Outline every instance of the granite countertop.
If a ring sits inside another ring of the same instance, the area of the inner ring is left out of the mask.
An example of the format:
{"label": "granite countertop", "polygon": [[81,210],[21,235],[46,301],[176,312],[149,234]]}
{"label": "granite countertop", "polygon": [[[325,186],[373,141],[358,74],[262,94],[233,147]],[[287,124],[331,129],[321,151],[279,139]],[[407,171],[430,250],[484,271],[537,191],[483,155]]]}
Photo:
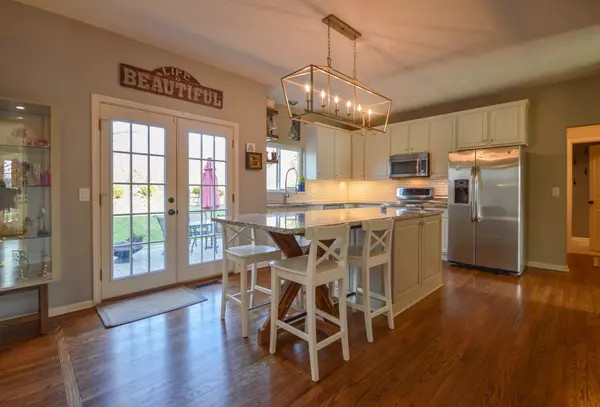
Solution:
{"label": "granite countertop", "polygon": [[[266,206],[268,208],[284,208],[303,207],[312,206],[333,205],[337,204],[358,205],[374,205],[379,206],[385,204],[391,207],[403,207],[403,204],[397,201],[381,201],[377,202],[373,201],[371,202],[321,202],[315,203],[311,202],[289,203],[267,203]],[[441,198],[437,198],[424,205],[427,207],[432,207],[447,208],[448,204],[447,198],[445,199]]]}
{"label": "granite countertop", "polygon": [[435,209],[423,210],[408,208],[388,208],[386,213],[382,213],[379,207],[374,208],[361,208],[341,209],[322,211],[296,212],[278,212],[262,214],[249,214],[236,216],[218,217],[212,218],[213,222],[238,226],[247,226],[272,232],[290,234],[303,234],[307,227],[324,226],[346,223],[353,227],[361,226],[362,221],[392,218],[396,220],[412,219],[440,215],[444,211]]}

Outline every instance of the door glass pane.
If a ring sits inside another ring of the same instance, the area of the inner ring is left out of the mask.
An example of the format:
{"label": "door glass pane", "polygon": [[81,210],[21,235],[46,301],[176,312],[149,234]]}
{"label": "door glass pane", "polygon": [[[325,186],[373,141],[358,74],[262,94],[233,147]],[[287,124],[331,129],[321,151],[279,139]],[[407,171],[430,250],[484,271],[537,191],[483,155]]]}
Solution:
{"label": "door glass pane", "polygon": [[[189,215],[188,224],[189,264],[192,265],[215,261],[222,257],[220,232],[210,220],[218,210],[225,214],[227,191],[227,138],[203,133],[199,139],[195,133],[189,133],[190,148],[195,148],[195,151],[189,151],[188,157],[189,165],[189,178],[188,182],[189,194]],[[200,140],[201,144],[201,154],[202,160],[197,160],[198,152],[196,143]]]}
{"label": "door glass pane", "polygon": [[116,279],[146,274],[152,272],[164,271],[164,254],[165,238],[164,229],[165,207],[165,129],[138,123],[131,123],[120,121],[113,121],[112,132],[113,143],[111,188],[112,192],[113,236],[113,263],[112,278]]}
{"label": "door glass pane", "polygon": [[114,121],[113,124],[113,151],[119,151],[130,152],[130,123],[126,122]]}

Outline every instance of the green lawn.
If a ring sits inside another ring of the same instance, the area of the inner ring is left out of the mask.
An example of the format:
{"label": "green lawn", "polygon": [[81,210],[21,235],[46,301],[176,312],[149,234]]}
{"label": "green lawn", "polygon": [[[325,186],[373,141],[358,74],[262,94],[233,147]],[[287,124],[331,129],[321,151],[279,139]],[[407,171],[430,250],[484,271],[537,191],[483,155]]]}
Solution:
{"label": "green lawn", "polygon": [[[115,216],[113,220],[113,230],[114,238],[113,242],[122,242],[127,240],[130,236],[130,225],[129,216],[125,215],[126,216]],[[137,235],[143,235],[144,237],[143,241],[148,243],[148,219],[146,215],[133,215],[133,233]],[[152,241],[159,241],[163,240],[163,233],[156,218],[152,215],[150,215],[150,227],[149,234]],[[222,210],[220,211],[215,211],[215,216],[224,216],[226,211]],[[191,207],[190,210],[200,210],[200,207]]]}

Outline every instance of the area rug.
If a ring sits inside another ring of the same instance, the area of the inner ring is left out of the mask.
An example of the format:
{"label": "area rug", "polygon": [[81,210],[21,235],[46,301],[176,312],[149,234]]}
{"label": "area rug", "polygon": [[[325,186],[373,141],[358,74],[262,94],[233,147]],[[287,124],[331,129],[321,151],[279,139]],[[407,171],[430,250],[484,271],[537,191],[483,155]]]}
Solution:
{"label": "area rug", "polygon": [[164,313],[191,305],[203,302],[208,299],[187,287],[178,287],[129,299],[103,305],[97,306],[97,311],[104,325],[108,328],[118,326]]}

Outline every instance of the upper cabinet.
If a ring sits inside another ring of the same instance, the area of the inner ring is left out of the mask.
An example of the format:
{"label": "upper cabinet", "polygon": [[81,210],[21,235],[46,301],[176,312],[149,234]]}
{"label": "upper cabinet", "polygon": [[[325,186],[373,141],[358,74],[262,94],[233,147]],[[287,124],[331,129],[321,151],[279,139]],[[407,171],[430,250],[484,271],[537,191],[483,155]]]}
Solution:
{"label": "upper cabinet", "polygon": [[526,124],[527,104],[510,105],[490,111],[489,116],[490,125],[489,140],[489,145],[496,146],[506,145],[527,144],[527,128]]}
{"label": "upper cabinet", "polygon": [[369,180],[384,179],[389,178],[389,172],[390,140],[390,127],[389,125],[386,133],[375,133],[368,132],[366,136],[365,145],[365,179]]}
{"label": "upper cabinet", "polygon": [[448,153],[452,151],[455,137],[454,133],[456,121],[454,117],[442,117],[431,120],[429,127],[429,142],[430,164],[430,176],[433,178],[445,178],[448,174]]}
{"label": "upper cabinet", "polygon": [[306,126],[306,139],[305,168],[304,170],[306,179],[311,180],[333,180],[335,173],[334,158],[335,144],[335,133],[332,129],[315,126]]}
{"label": "upper cabinet", "polygon": [[393,124],[389,126],[390,130],[391,144],[391,155],[423,152],[427,152],[429,149],[429,120],[420,120],[418,121]]}
{"label": "upper cabinet", "polygon": [[352,171],[352,180],[365,180],[365,138],[362,134],[354,133],[351,135],[352,147],[351,161]]}
{"label": "upper cabinet", "polygon": [[307,180],[348,180],[352,179],[352,134],[318,126],[306,126],[305,168],[304,171]]}
{"label": "upper cabinet", "polygon": [[457,150],[476,148],[511,145],[527,145],[528,141],[527,120],[528,100],[514,102],[463,112],[457,113],[457,129],[456,146]]}
{"label": "upper cabinet", "polygon": [[457,120],[457,149],[464,149],[473,148],[485,145],[487,134],[487,111],[478,111],[467,113],[459,114]]}
{"label": "upper cabinet", "polygon": [[348,180],[352,179],[352,134],[344,132],[335,131],[334,156],[334,179],[339,180]]}

